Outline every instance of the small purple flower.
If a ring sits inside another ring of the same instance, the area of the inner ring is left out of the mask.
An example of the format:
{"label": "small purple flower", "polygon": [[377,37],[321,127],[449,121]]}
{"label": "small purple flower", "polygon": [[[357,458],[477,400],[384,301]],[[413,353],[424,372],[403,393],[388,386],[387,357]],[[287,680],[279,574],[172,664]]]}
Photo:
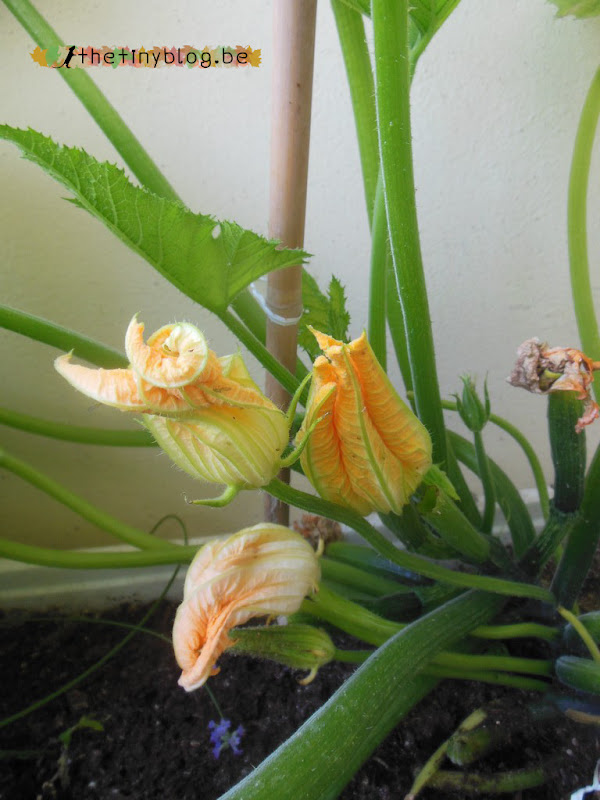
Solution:
{"label": "small purple flower", "polygon": [[211,719],[208,726],[211,732],[210,737],[210,742],[214,746],[212,751],[215,758],[218,759],[222,750],[229,748],[233,751],[234,755],[240,755],[242,752],[240,745],[244,730],[243,726],[239,725],[233,733],[229,733],[229,729],[231,725],[231,721],[223,717],[218,724]]}

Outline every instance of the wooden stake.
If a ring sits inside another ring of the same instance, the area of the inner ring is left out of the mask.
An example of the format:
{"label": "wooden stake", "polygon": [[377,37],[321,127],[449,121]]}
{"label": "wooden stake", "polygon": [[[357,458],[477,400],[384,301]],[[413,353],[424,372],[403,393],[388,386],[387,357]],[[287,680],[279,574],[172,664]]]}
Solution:
{"label": "wooden stake", "polygon": [[[314,54],[316,11],[316,0],[275,0],[273,14],[273,66],[269,236],[281,240],[286,247],[302,247],[304,239]],[[298,266],[272,272],[268,277],[266,304],[273,315],[293,320],[299,318],[302,312],[302,267]],[[268,318],[266,344],[271,353],[291,371],[295,373],[297,340],[297,324],[282,325]],[[288,525],[290,508],[267,495],[265,505],[265,516],[268,521]],[[268,374],[266,382],[266,394],[281,408],[287,407],[290,396],[273,377]],[[285,470],[279,477],[289,482],[289,471]]]}

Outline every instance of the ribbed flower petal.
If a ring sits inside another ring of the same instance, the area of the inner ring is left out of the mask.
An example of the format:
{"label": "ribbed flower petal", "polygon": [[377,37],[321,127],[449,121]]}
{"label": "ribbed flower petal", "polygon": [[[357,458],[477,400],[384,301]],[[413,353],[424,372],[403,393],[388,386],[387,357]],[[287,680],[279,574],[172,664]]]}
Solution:
{"label": "ribbed flower petal", "polygon": [[126,332],[125,345],[127,356],[134,371],[143,379],[154,386],[165,388],[177,388],[193,382],[198,379],[206,367],[209,357],[209,351],[205,337],[198,328],[188,323],[180,323],[167,325],[155,332],[145,344],[143,339],[144,325],[134,317],[131,321]]}
{"label": "ribbed flower petal", "polygon": [[185,583],[183,601],[177,612],[173,630],[173,642],[176,659],[183,672],[179,682],[187,691],[199,688],[215,670],[216,661],[224,650],[234,644],[227,631],[257,616],[291,614],[298,610],[304,597],[317,588],[320,572],[317,556],[311,547],[301,536],[282,526],[261,524],[241,531],[230,537],[216,541],[202,548],[190,566]]}
{"label": "ribbed flower petal", "polygon": [[127,369],[119,369],[109,370],[88,368],[72,363],[70,353],[57,358],[54,363],[57,371],[75,388],[87,396],[98,402],[124,410],[133,411],[143,411],[145,407],[144,400],[140,397],[135,379],[131,371]]}
{"label": "ribbed flower petal", "polygon": [[156,416],[148,416],[143,421],[161,447],[179,467],[197,479],[242,488],[253,488],[265,485],[274,477],[279,469],[280,458],[288,442],[288,425],[284,414],[277,409],[259,408],[241,408],[234,406],[214,406],[198,410],[194,418],[177,420]]}
{"label": "ribbed flower petal", "polygon": [[314,330],[317,340],[325,355],[315,361],[306,418],[296,440],[301,442],[310,426],[319,418],[323,417],[311,435],[301,456],[301,462],[307,476],[324,499],[352,508],[364,515],[374,510],[399,513],[431,464],[431,441],[426,429],[399,397],[376,359],[364,334],[347,345]]}

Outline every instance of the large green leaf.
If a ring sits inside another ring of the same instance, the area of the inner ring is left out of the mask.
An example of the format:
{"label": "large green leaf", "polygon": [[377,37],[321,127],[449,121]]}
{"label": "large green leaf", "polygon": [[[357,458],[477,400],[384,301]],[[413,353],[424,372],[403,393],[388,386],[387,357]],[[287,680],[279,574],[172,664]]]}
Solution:
{"label": "large green leaf", "polygon": [[195,214],[176,202],[162,198],[131,183],[123,171],[113,164],[98,161],[81,149],[60,146],[49,138],[33,130],[22,130],[0,125],[0,137],[18,145],[26,158],[37,164],[75,195],[74,202],[98,218],[126,244],[142,256],[168,280],[197,303],[218,314],[224,312],[235,296],[257,278],[271,271],[304,262],[307,256],[300,250],[277,249],[278,243],[266,239],[231,222],[219,222],[209,215]]}

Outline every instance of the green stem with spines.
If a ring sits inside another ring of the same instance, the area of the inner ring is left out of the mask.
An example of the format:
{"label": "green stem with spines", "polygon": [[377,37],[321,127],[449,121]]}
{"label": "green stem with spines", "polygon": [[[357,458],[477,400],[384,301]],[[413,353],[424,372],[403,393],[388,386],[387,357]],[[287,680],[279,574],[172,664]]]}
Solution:
{"label": "green stem with spines", "polygon": [[374,37],[376,101],[380,153],[389,236],[396,280],[402,306],[417,413],[432,437],[434,462],[443,465],[445,461],[446,440],[428,302],[422,262],[417,219],[413,170],[410,112],[410,75],[408,37],[408,0],[373,0],[371,6]]}
{"label": "green stem with spines", "polygon": [[171,544],[120,521],[91,504],[23,461],[12,456],[0,448],[0,467],[8,470],[65,505],[90,522],[126,543],[142,549],[156,549],[173,548]]}
{"label": "green stem with spines", "polygon": [[331,580],[354,587],[368,594],[378,597],[401,591],[404,587],[391,579],[376,575],[354,566],[324,556],[319,559],[322,577]]}
{"label": "green stem with spines", "polygon": [[573,524],[557,571],[552,582],[552,590],[560,605],[570,609],[576,601],[586,576],[590,568],[600,537],[600,481],[600,447],[596,452],[588,471],[583,497],[578,514]]}
{"label": "green stem with spines", "polygon": [[543,587],[485,576],[459,572],[439,565],[420,556],[400,550],[358,513],[291,487],[275,478],[263,488],[274,497],[288,504],[312,513],[332,519],[347,525],[358,533],[382,555],[386,558],[413,572],[453,585],[484,590],[489,592],[512,596],[532,597],[554,605],[554,596]]}
{"label": "green stem with spines", "polygon": [[584,430],[577,434],[575,427],[582,413],[582,402],[577,397],[575,392],[558,391],[548,395],[548,422],[551,451],[555,472],[553,505],[559,511],[565,514],[576,512],[580,505],[584,494],[586,459],[586,438]]}
{"label": "green stem with spines", "polygon": [[600,116],[600,67],[595,73],[582,109],[574,146],[569,180],[567,222],[571,285],[576,318],[583,349],[590,358],[600,361],[600,335],[594,306],[593,295],[590,279],[587,234],[587,198],[594,140]]}
{"label": "green stem with spines", "polygon": [[539,575],[546,564],[556,552],[561,543],[569,534],[578,516],[578,512],[564,514],[559,511],[551,504],[549,517],[543,529],[535,540],[528,548],[520,561],[520,565],[525,572],[533,576]]}
{"label": "green stem with spines", "polygon": [[26,432],[64,441],[68,441],[83,444],[90,444],[106,446],[143,447],[157,447],[156,443],[148,431],[144,429],[136,430],[114,430],[71,425],[38,418],[23,414],[4,408],[0,408],[0,423]]}
{"label": "green stem with spines", "polygon": [[76,332],[44,319],[0,304],[0,327],[15,332],[56,348],[64,352],[73,351],[76,356],[91,363],[103,368],[115,368],[128,366],[127,358],[116,350]]}

